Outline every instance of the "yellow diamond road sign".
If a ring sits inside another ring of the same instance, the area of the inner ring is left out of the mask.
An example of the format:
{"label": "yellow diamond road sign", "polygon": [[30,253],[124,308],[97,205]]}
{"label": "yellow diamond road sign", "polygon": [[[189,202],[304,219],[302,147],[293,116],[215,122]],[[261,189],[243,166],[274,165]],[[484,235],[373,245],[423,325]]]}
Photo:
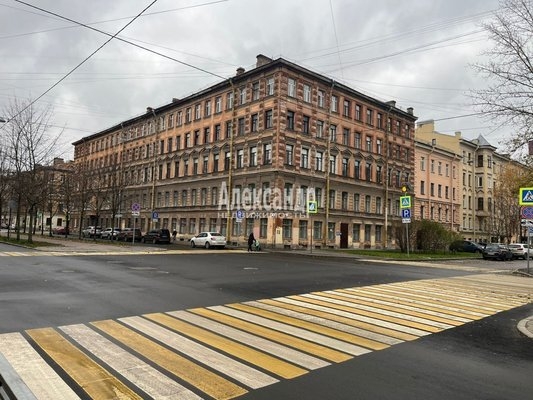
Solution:
{"label": "yellow diamond road sign", "polygon": [[401,196],[400,199],[400,208],[402,209],[407,208],[411,208],[411,196]]}

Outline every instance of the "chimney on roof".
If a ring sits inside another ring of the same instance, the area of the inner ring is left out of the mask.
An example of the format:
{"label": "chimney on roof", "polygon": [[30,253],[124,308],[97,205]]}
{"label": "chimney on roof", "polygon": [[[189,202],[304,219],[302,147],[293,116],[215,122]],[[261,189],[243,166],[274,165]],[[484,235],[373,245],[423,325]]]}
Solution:
{"label": "chimney on roof", "polygon": [[239,67],[238,69],[237,67],[236,74],[238,76],[244,73],[245,71],[246,70],[242,67]]}
{"label": "chimney on roof", "polygon": [[146,113],[148,114],[153,112],[153,108],[151,107],[147,107],[146,109]]}
{"label": "chimney on roof", "polygon": [[258,54],[256,58],[256,67],[259,67],[267,64],[272,62],[273,61],[272,59],[261,54]]}
{"label": "chimney on roof", "polygon": [[408,107],[407,109],[407,113],[411,115],[415,114],[414,113],[414,111],[413,107]]}
{"label": "chimney on roof", "polygon": [[174,98],[176,97],[172,98],[172,103],[175,103],[179,101],[179,98]]}
{"label": "chimney on roof", "polygon": [[387,101],[386,104],[392,107],[396,107],[396,101],[394,100],[390,100],[392,101]]}

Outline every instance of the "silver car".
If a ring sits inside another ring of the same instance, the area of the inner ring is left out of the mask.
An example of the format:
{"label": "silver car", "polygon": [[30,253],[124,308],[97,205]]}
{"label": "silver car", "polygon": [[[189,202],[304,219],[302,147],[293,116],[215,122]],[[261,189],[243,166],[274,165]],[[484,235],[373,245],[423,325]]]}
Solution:
{"label": "silver car", "polygon": [[215,247],[224,248],[226,245],[226,238],[221,234],[217,232],[202,232],[195,236],[190,239],[190,243],[191,247],[204,247],[207,249],[211,247]]}

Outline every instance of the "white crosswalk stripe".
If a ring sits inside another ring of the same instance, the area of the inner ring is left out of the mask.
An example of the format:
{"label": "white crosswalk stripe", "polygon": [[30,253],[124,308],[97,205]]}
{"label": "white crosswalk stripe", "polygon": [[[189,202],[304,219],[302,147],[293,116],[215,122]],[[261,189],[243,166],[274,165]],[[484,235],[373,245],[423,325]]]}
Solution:
{"label": "white crosswalk stripe", "polygon": [[38,399],[118,398],[141,399],[148,397],[158,399],[230,399],[286,379],[293,379],[317,369],[380,350],[483,318],[528,303],[533,296],[533,289],[512,277],[482,275],[473,277],[434,279],[349,288],[185,310],[181,310],[50,328],[31,329],[20,333],[0,334],[0,352],[19,376],[21,380]]}

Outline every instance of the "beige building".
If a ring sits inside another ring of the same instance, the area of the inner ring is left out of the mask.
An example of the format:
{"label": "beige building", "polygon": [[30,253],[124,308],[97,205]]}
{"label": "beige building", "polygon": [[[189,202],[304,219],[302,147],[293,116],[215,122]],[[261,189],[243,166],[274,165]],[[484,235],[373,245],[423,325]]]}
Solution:
{"label": "beige building", "polygon": [[[519,223],[518,194],[508,193],[505,202],[496,190],[505,178],[505,173],[511,169],[516,169],[517,173],[524,173],[528,168],[510,159],[508,155],[496,153],[496,148],[492,145],[481,135],[472,140],[462,139],[461,132],[457,132],[453,135],[442,134],[434,130],[434,121],[419,121],[416,130],[416,140],[432,144],[432,148],[450,152],[453,157],[458,180],[456,188],[459,203],[458,214],[459,229],[464,239],[479,242],[513,241],[519,238],[519,228],[512,228]],[[420,160],[415,175],[419,177]],[[417,153],[417,159],[424,156]],[[514,210],[509,214],[510,206]],[[427,218],[434,219],[429,214]]]}
{"label": "beige building", "polygon": [[[404,183],[414,183],[414,125],[416,118],[411,107],[403,111],[394,101],[382,102],[324,76],[282,59],[272,60],[260,54],[255,68],[249,71],[239,68],[235,76],[197,93],[156,108],[148,108],[146,113],[75,142],[75,163],[91,173],[101,189],[85,210],[86,218],[73,221],[78,225],[132,226],[134,222],[144,231],[154,227],[176,228],[179,237],[185,240],[203,230],[219,230],[232,242],[243,242],[251,231],[266,245],[291,248],[316,246],[349,248],[394,246],[390,231],[391,221],[399,219],[399,199]],[[140,208],[139,217],[131,216],[132,205]],[[307,207],[316,203],[316,213],[307,213]]]}
{"label": "beige building", "polygon": [[460,155],[439,145],[435,138],[430,142],[415,139],[415,177],[414,194],[415,198],[413,210],[415,219],[428,219],[441,223],[449,229],[457,232],[460,230],[461,212],[460,195],[461,191],[459,175],[462,160]]}

